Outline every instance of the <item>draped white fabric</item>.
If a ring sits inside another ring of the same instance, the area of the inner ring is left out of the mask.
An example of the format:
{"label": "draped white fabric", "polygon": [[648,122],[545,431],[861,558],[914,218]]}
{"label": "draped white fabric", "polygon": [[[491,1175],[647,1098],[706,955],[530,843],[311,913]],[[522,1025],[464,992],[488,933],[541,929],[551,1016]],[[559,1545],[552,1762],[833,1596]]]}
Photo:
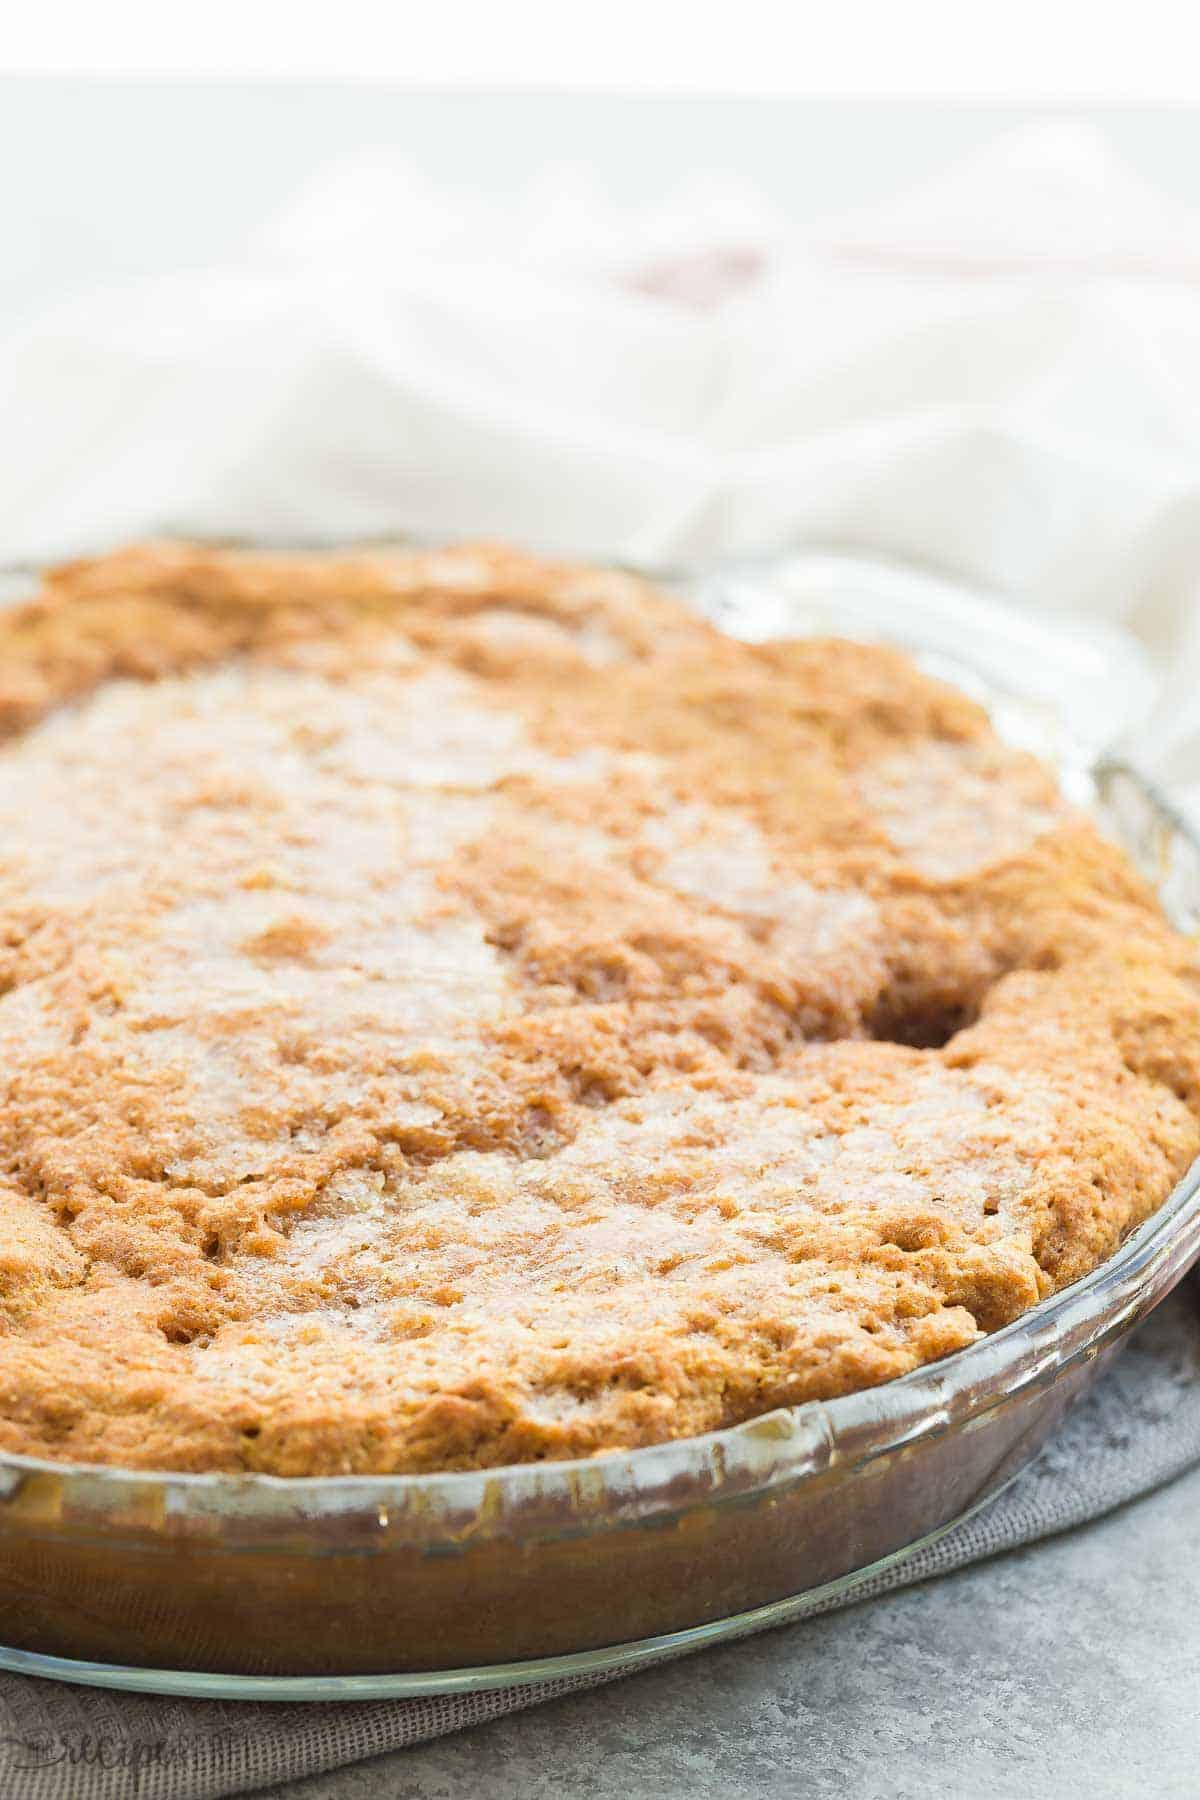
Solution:
{"label": "draped white fabric", "polygon": [[1145,707],[1144,666],[1111,629],[1133,633],[1156,661],[1165,689],[1141,733],[1171,780],[1200,782],[1200,621],[1200,221],[1129,175],[1090,129],[1064,123],[1005,137],[917,194],[884,197],[871,215],[832,219],[803,235],[737,182],[703,181],[636,214],[615,211],[582,172],[556,169],[501,211],[468,194],[440,192],[383,153],[330,168],[255,236],[236,263],[83,294],[0,341],[0,563],[56,557],[150,531],[310,540],[396,533],[499,535],[570,552],[672,566],[790,550],[849,553],[932,572],[1030,609],[1089,622],[1132,712]]}

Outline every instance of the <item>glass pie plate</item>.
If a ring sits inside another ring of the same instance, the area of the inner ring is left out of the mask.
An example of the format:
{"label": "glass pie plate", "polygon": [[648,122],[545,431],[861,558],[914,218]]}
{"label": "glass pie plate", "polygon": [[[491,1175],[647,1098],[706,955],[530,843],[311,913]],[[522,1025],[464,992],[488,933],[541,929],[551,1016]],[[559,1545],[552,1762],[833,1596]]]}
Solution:
{"label": "glass pie plate", "polygon": [[[0,1455],[0,1668],[74,1681],[173,1694],[285,1700],[415,1695],[489,1688],[620,1667],[797,1616],[919,1548],[989,1501],[1025,1466],[1136,1325],[1180,1280],[1200,1251],[1200,1165],[1099,1270],[974,1346],[879,1388],[780,1411],[697,1438],[592,1459],[439,1475],[302,1479],[134,1472]],[[1118,682],[1096,637],[1052,631],[921,577],[825,561],[747,570],[687,583],[697,601],[747,637],[813,630],[890,639],[989,704],[1001,732],[1054,760],[1071,799],[1091,807],[1155,882],[1178,926],[1193,933],[1200,924],[1200,842],[1149,783],[1127,762],[1097,754],[1137,685],[1127,663]]]}

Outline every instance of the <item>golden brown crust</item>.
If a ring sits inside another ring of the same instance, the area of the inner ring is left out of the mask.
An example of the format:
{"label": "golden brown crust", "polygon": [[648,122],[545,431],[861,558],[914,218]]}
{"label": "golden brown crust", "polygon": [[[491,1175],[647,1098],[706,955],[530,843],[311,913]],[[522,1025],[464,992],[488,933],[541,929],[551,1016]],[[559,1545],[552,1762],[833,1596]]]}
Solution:
{"label": "golden brown crust", "polygon": [[967,1344],[1092,1267],[1164,1198],[1200,1147],[1200,989],[1193,955],[1122,854],[1066,806],[1039,765],[997,744],[981,711],[892,652],[842,642],[740,645],[632,577],[546,565],[501,549],[289,559],[155,546],[59,570],[31,604],[0,619],[0,869],[0,1447],[124,1465],[320,1474],[481,1466],[652,1442],[882,1381]]}

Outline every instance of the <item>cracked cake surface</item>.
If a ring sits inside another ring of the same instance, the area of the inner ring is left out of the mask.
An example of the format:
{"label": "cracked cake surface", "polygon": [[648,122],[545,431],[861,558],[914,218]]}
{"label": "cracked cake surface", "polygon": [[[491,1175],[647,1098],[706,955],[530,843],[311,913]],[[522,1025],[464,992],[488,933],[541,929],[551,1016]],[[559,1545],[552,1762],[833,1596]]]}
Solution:
{"label": "cracked cake surface", "polygon": [[877,1384],[967,1345],[1093,1267],[1166,1197],[1200,1147],[1200,987],[1192,945],[1170,928],[1145,882],[1032,759],[997,742],[982,710],[890,650],[832,640],[744,645],[634,577],[546,564],[500,549],[279,558],[161,545],[61,568],[0,632],[0,1449],[142,1467],[312,1475],[461,1468],[594,1453],[703,1432],[775,1407]]}

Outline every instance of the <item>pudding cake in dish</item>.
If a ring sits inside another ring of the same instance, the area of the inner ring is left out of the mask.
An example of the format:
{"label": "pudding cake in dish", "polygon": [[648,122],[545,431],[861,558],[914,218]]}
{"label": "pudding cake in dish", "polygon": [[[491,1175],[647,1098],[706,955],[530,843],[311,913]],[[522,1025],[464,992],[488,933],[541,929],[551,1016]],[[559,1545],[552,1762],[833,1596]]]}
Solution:
{"label": "pudding cake in dish", "polygon": [[746,646],[633,577],[548,565],[499,549],[292,558],[156,546],[59,569],[36,599],[0,619],[0,1450],[130,1467],[311,1476],[466,1468],[597,1453],[701,1433],[777,1407],[875,1385],[966,1346],[1091,1269],[1165,1198],[1200,1149],[1200,986],[1195,957],[1124,855],[1063,800],[1047,770],[997,741],[981,709],[890,650],[825,639]]}

